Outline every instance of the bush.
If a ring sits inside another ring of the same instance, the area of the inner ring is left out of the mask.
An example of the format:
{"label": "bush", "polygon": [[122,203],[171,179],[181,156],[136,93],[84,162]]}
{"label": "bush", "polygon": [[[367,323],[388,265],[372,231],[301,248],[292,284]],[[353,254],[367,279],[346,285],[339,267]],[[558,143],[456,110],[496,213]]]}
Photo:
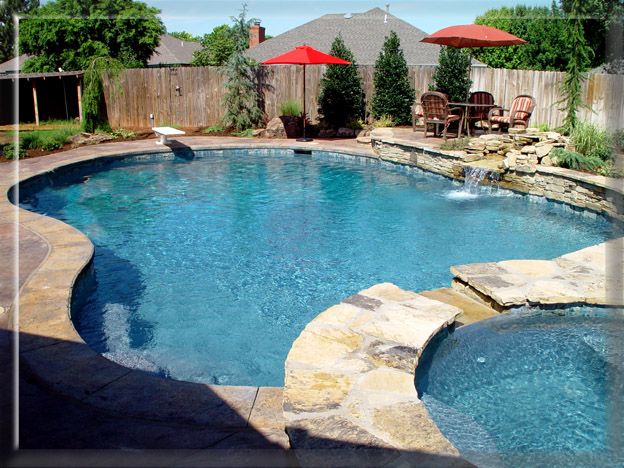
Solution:
{"label": "bush", "polygon": [[116,137],[119,138],[127,139],[132,138],[136,136],[136,133],[130,130],[122,129],[124,128],[120,128],[112,131],[111,134]]}
{"label": "bush", "polygon": [[613,150],[613,142],[611,137],[606,130],[602,129],[591,123],[580,122],[572,129],[570,136],[576,151],[587,157],[594,159],[598,159],[602,161],[607,161],[612,158]]}
{"label": "bush", "polygon": [[439,149],[446,150],[463,150],[469,145],[470,138],[457,138],[442,142]]}
{"label": "bush", "polygon": [[321,81],[321,89],[319,97],[319,111],[325,124],[329,127],[337,128],[347,126],[348,121],[364,117],[364,95],[361,80],[353,54],[344,43],[342,38],[339,34],[334,40],[329,53],[334,56],[349,61],[351,65],[329,65]]}
{"label": "bush", "polygon": [[[2,148],[3,155],[5,158],[10,160],[15,159],[15,143],[7,143]],[[17,156],[19,160],[26,156],[26,150],[20,145],[18,145],[18,152]]]}
{"label": "bush", "polygon": [[249,128],[238,132],[235,132],[231,135],[238,137],[252,137],[253,135],[253,129]]}
{"label": "bush", "polygon": [[284,116],[299,117],[302,115],[303,111],[301,103],[298,100],[290,99],[280,104],[280,115]]}
{"label": "bush", "polygon": [[383,115],[377,119],[373,121],[373,127],[377,128],[384,127],[394,127],[395,123],[392,117],[388,115]]}
{"label": "bush", "polygon": [[550,155],[553,160],[558,166],[576,170],[596,172],[602,168],[604,164],[603,160],[594,156],[588,156],[577,152],[565,150],[561,148],[554,148]]}
{"label": "bush", "polygon": [[207,134],[217,133],[221,133],[225,132],[225,127],[221,125],[213,125],[202,130],[202,133]]}
{"label": "bush", "polygon": [[408,70],[398,36],[392,31],[385,41],[375,64],[374,81],[374,95],[372,101],[372,114],[376,118],[386,115],[390,115],[396,124],[411,124],[411,107],[415,100],[415,93],[410,84],[408,74]]}
{"label": "bush", "polygon": [[51,151],[62,147],[68,138],[78,133],[79,127],[69,125],[68,126],[52,130],[37,130],[20,133],[20,145],[26,149],[39,149],[47,151]]}
{"label": "bush", "polygon": [[432,85],[429,90],[441,92],[447,95],[451,102],[467,102],[469,93],[472,82],[470,78],[471,59],[469,53],[462,49],[451,47],[442,46],[440,51],[439,60],[439,65],[434,72]]}

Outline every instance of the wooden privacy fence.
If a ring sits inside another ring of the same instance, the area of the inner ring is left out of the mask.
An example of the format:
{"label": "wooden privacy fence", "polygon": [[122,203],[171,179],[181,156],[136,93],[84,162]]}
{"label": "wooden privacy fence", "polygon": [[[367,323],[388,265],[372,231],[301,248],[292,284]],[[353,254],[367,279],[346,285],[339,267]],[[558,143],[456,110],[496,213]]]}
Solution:
{"label": "wooden privacy fence", "polygon": [[[175,125],[183,127],[205,127],[218,124],[224,113],[222,101],[225,93],[225,79],[222,68],[214,67],[185,67],[181,68],[133,69],[122,71],[117,87],[105,80],[106,113],[113,128],[146,128],[150,126],[149,115],[154,113],[156,125]],[[491,92],[495,97],[496,103],[508,109],[514,96],[521,94],[530,94],[536,98],[537,106],[531,120],[532,125],[545,124],[552,128],[561,125],[564,115],[561,102],[560,85],[566,73],[474,67],[471,72],[472,90],[483,90]],[[583,99],[589,108],[579,110],[579,118],[612,130],[624,128],[624,76],[614,75],[592,74],[584,84]],[[263,91],[265,113],[269,119],[279,115],[279,105],[288,99],[302,100],[302,77],[303,67],[291,65],[262,66],[259,78]],[[306,70],[306,107],[312,120],[316,121],[321,78],[327,66],[308,66]],[[410,79],[416,91],[417,99],[428,89],[435,67],[431,66],[410,66],[409,71]],[[359,66],[367,103],[372,99],[374,66]]]}

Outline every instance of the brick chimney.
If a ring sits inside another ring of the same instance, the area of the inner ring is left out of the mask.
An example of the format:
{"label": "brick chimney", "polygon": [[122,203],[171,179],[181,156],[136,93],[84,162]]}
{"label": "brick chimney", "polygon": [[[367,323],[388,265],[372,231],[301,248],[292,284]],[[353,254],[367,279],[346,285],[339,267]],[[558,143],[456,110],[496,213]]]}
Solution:
{"label": "brick chimney", "polygon": [[250,30],[249,47],[253,47],[265,41],[265,28],[261,26],[259,20],[250,26]]}

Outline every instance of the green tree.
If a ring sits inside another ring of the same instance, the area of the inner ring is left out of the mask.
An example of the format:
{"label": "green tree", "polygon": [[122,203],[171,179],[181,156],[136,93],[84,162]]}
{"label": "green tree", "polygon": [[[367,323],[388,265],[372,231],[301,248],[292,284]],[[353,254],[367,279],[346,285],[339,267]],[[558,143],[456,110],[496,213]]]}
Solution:
{"label": "green tree", "polygon": [[329,54],[351,62],[351,65],[329,65],[321,81],[321,89],[319,99],[319,111],[324,121],[333,127],[344,127],[351,119],[364,117],[364,95],[357,65],[352,52],[345,45],[340,34],[334,40]]}
{"label": "green tree", "polygon": [[564,71],[567,61],[565,50],[565,18],[561,9],[553,2],[552,7],[530,7],[522,5],[489,10],[475,19],[475,23],[494,27],[508,32],[526,40],[525,44],[507,47],[494,47],[473,49],[473,56],[489,66],[497,68]]}
{"label": "green tree", "polygon": [[227,80],[225,84],[226,90],[224,101],[226,112],[223,119],[224,124],[238,131],[246,130],[255,126],[262,120],[263,114],[259,106],[260,98],[256,77],[257,67],[256,62],[246,56],[244,52],[248,49],[250,24],[258,20],[252,19],[246,20],[246,4],[244,4],[238,17],[232,17],[233,24],[232,31],[235,42],[234,50],[227,62],[225,69]]}
{"label": "green tree", "polygon": [[93,132],[97,129],[109,130],[110,128],[105,114],[102,109],[105,109],[103,83],[103,75],[106,74],[110,80],[112,93],[118,91],[118,78],[119,74],[124,67],[118,60],[107,57],[95,57],[85,69],[83,80],[84,80],[84,91],[82,99],[83,117],[83,129],[87,132]]}
{"label": "green tree", "polygon": [[0,3],[0,63],[7,61],[14,57],[15,44],[14,31],[13,15],[18,15],[26,14],[39,6],[39,0],[5,0]]}
{"label": "green tree", "polygon": [[221,66],[226,63],[234,51],[236,43],[236,38],[234,32],[234,28],[224,24],[214,28],[211,33],[204,35],[201,40],[202,49],[197,51],[193,54],[193,59],[192,64],[198,66]]}
{"label": "green tree", "polygon": [[584,33],[584,17],[588,14],[587,5],[584,0],[570,0],[569,13],[566,28],[566,42],[567,46],[565,50],[568,60],[566,70],[566,74],[562,83],[562,89],[564,108],[566,115],[563,125],[563,131],[567,133],[571,132],[577,124],[577,110],[583,105],[582,96],[582,85],[587,76],[586,72],[591,62],[592,50],[588,45]]}
{"label": "green tree", "polygon": [[20,22],[20,44],[22,51],[34,56],[25,63],[24,71],[48,72],[55,71],[60,67],[66,70],[79,70],[87,68],[95,57],[110,57],[118,60],[126,67],[143,67],[159,43],[161,34],[165,33],[165,27],[157,15],[160,11],[141,2],[130,0],[101,0],[90,2],[84,2],[77,0],[54,0],[34,10],[27,18]]}
{"label": "green tree", "polygon": [[468,98],[470,89],[472,82],[470,78],[471,64],[471,55],[464,49],[442,46],[440,51],[439,60],[439,65],[434,72],[431,89],[437,91],[447,94],[450,101],[459,102],[466,102]]}
{"label": "green tree", "polygon": [[180,31],[178,32],[169,32],[168,34],[182,41],[191,42],[199,42],[201,41],[201,37],[192,35],[192,34],[186,31]]}
{"label": "green tree", "polygon": [[386,37],[381,51],[375,64],[374,81],[375,92],[372,101],[372,113],[377,119],[383,115],[390,115],[397,124],[409,124],[411,120],[411,108],[415,99],[415,93],[409,82],[408,70],[399,39],[395,32],[391,31],[390,35]]}
{"label": "green tree", "polygon": [[[617,52],[623,41],[622,32],[624,24],[624,0],[585,0],[584,5],[585,13],[582,19],[584,34],[587,43],[591,48],[593,52],[593,57],[591,63],[592,67],[600,65],[606,61],[610,61],[616,58],[612,55]],[[569,14],[574,14],[574,0],[560,0],[562,10]],[[620,31],[614,37],[610,32]]]}

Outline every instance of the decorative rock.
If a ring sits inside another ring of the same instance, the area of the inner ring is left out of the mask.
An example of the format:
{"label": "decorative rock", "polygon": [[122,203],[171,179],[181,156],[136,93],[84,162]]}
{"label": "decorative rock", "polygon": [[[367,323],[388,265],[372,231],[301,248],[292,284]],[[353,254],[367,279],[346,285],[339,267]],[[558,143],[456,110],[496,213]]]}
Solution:
{"label": "decorative rock", "polygon": [[342,138],[351,138],[355,137],[355,133],[353,129],[345,127],[340,127],[342,128],[339,128],[336,134],[337,137]]}
{"label": "decorative rock", "polygon": [[553,145],[551,144],[544,144],[540,146],[535,146],[537,157],[541,159],[542,158],[549,154],[552,149],[553,149]]}
{"label": "decorative rock", "polygon": [[516,172],[531,174],[531,173],[535,173],[537,168],[533,165],[520,165],[516,166]]}
{"label": "decorative rock", "polygon": [[536,153],[536,149],[535,146],[531,145],[527,146],[525,146],[521,149],[521,153],[527,154]]}
{"label": "decorative rock", "polygon": [[266,130],[261,128],[259,129],[254,129],[252,132],[252,136],[255,137],[263,137],[265,133]]}
{"label": "decorative rock", "polygon": [[286,138],[286,130],[282,121],[279,117],[275,117],[269,121],[266,127],[265,132],[265,136],[268,138]]}
{"label": "decorative rock", "polygon": [[554,165],[550,156],[545,156],[540,160],[540,164],[544,166],[552,166]]}

